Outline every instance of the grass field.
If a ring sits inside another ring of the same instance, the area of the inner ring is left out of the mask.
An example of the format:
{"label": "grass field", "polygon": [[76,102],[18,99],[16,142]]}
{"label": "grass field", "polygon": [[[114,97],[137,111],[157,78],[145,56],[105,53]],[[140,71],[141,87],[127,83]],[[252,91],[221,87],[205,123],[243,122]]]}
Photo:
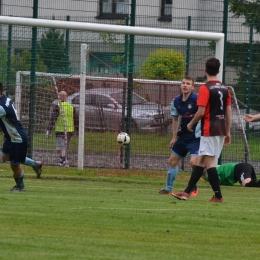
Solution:
{"label": "grass field", "polygon": [[[260,208],[259,197],[260,189],[252,188],[243,188],[239,186],[221,188],[226,203],[207,203],[212,195],[211,187],[204,181],[199,181],[199,196],[188,201],[179,201],[169,195],[157,195],[158,191],[165,186],[165,172],[98,169],[80,172],[75,169],[60,169],[59,175],[55,167],[44,167],[44,172],[41,179],[36,179],[31,169],[26,168],[25,182],[27,191],[22,193],[12,193],[8,191],[14,184],[8,164],[2,164],[0,170],[0,178],[1,182],[0,193],[1,208],[0,221],[0,259],[130,259],[146,260],[157,259],[213,259],[259,259],[260,225]],[[180,173],[176,182],[175,190],[182,190],[186,185],[190,174]]]}

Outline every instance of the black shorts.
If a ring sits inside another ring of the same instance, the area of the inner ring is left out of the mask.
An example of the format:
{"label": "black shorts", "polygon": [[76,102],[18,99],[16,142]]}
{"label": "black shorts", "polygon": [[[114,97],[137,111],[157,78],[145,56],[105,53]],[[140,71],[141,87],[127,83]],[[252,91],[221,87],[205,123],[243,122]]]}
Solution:
{"label": "black shorts", "polygon": [[27,147],[28,145],[27,140],[23,140],[23,142],[21,143],[14,143],[10,141],[6,140],[4,140],[2,151],[4,155],[9,155],[10,164],[15,165],[26,162],[25,161],[27,152]]}
{"label": "black shorts", "polygon": [[234,181],[236,182],[238,181],[241,185],[242,183],[242,181],[247,178],[256,179],[256,175],[253,166],[247,163],[240,163],[236,165],[235,164],[234,171]]}

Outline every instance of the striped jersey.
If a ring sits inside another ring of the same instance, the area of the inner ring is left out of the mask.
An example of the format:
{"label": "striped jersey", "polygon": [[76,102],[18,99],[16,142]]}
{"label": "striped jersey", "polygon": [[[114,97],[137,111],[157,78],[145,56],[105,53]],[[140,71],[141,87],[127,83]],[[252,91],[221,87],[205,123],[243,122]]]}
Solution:
{"label": "striped jersey", "polygon": [[0,98],[0,126],[4,134],[5,139],[12,142],[17,143],[22,143],[24,139],[25,140],[27,139],[27,135],[25,130],[21,124],[17,116],[16,110],[15,110],[13,101],[9,98],[4,95]]}
{"label": "striped jersey", "polygon": [[183,95],[182,94],[176,97],[173,101],[171,107],[171,116],[174,117],[181,117],[180,126],[180,128],[176,135],[179,136],[179,137],[185,135],[185,138],[194,139],[194,138],[198,138],[201,136],[200,121],[196,124],[193,127],[193,132],[191,132],[187,130],[187,126],[193,118],[196,113],[198,109],[197,105],[196,105],[198,97],[198,95],[194,93],[191,93],[188,98],[187,100],[183,101],[182,99]]}
{"label": "striped jersey", "polygon": [[201,120],[201,132],[202,136],[226,136],[227,132],[225,122],[226,124],[226,107],[231,105],[231,97],[227,87],[217,80],[209,81],[205,84],[200,87],[197,103],[197,106],[201,106],[205,107],[205,112],[203,117]]}

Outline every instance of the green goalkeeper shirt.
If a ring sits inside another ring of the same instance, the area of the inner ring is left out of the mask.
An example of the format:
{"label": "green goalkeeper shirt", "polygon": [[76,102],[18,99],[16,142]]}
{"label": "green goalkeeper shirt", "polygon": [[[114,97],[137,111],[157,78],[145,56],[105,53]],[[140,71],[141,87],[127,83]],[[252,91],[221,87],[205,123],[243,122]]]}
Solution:
{"label": "green goalkeeper shirt", "polygon": [[[227,163],[229,164],[218,165],[216,168],[220,182],[220,185],[231,186],[235,185],[234,184],[234,168],[237,163]],[[208,173],[206,176],[206,180],[208,181]]]}

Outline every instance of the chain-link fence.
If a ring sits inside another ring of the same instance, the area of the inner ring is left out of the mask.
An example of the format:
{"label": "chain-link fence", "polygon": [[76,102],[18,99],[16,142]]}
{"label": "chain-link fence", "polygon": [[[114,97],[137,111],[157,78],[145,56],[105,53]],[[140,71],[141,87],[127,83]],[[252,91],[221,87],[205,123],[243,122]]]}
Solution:
{"label": "chain-link fence", "polygon": [[[30,155],[51,165],[58,165],[59,155],[55,148],[55,135],[46,142],[45,135],[50,118],[49,112],[53,101],[58,98],[55,89],[55,83],[59,90],[66,90],[75,108],[78,105],[71,95],[77,95],[80,88],[80,45],[85,42],[89,47],[89,51],[86,66],[86,87],[88,95],[86,99],[92,95],[91,106],[96,98],[91,91],[99,89],[97,94],[105,96],[108,90],[122,90],[124,102],[128,102],[127,92],[130,87],[139,101],[147,102],[150,107],[146,109],[140,107],[132,108],[131,127],[131,147],[120,148],[116,142],[117,133],[125,128],[129,120],[124,121],[124,109],[120,110],[120,116],[116,115],[116,109],[100,105],[100,100],[96,101],[96,111],[86,115],[85,136],[84,166],[93,167],[151,169],[167,169],[167,161],[170,154],[169,145],[171,138],[169,108],[172,99],[179,94],[179,84],[165,83],[167,81],[180,81],[184,75],[191,75],[197,83],[205,80],[204,66],[206,59],[215,55],[215,45],[213,41],[138,36],[113,33],[29,27],[2,24],[0,28],[0,78],[6,87],[7,94],[15,100],[17,91],[21,91],[20,117],[28,132],[30,144]],[[222,154],[223,161],[251,161],[258,168],[259,126],[258,122],[246,124],[241,119],[245,113],[259,113],[258,74],[259,47],[258,36],[258,4],[253,9],[250,2],[242,6],[238,1],[189,1],[185,0],[173,1],[129,1],[77,1],[65,0],[61,3],[50,1],[37,1],[21,0],[18,5],[15,0],[2,1],[1,15],[25,17],[40,19],[52,19],[65,21],[168,29],[225,33],[225,45],[223,69],[223,82],[233,87],[237,96],[239,109],[233,121],[243,125],[245,132],[234,124],[235,140],[241,138],[241,144],[233,146]],[[77,166],[78,139],[74,134],[70,149],[71,166]],[[251,157],[248,157],[248,152],[243,140],[246,134]],[[185,159],[182,166],[187,171],[189,166]],[[91,107],[86,107],[88,113]],[[121,81],[125,77],[128,81]],[[143,109],[145,113],[138,113]]]}

